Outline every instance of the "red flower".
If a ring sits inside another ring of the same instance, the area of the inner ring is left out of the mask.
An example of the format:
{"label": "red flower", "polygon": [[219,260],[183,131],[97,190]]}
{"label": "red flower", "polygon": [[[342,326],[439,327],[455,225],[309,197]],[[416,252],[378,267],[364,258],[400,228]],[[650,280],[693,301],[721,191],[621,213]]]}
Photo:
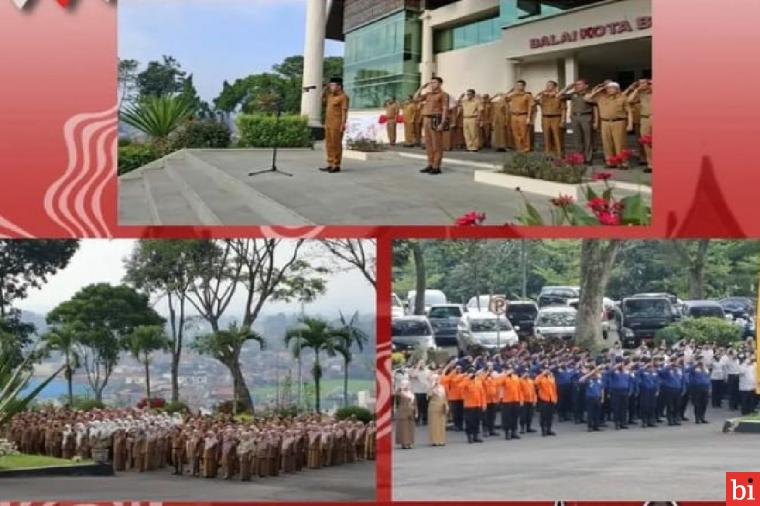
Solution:
{"label": "red flower", "polygon": [[552,204],[556,207],[561,208],[565,208],[575,203],[575,198],[570,195],[560,195],[559,197],[551,200]]}
{"label": "red flower", "polygon": [[459,226],[469,227],[481,225],[486,221],[486,213],[479,213],[475,211],[472,211],[460,217],[456,221],[456,225]]}
{"label": "red flower", "polygon": [[575,166],[585,165],[585,156],[581,153],[572,153],[566,156],[565,161],[568,165]]}
{"label": "red flower", "polygon": [[593,179],[595,181],[606,181],[611,180],[613,176],[612,173],[608,172],[599,172],[601,173],[594,174]]}
{"label": "red flower", "polygon": [[379,116],[379,124],[386,124],[388,121],[387,115],[383,114]]}
{"label": "red flower", "polygon": [[639,143],[642,145],[651,147],[653,142],[653,139],[652,135],[644,135],[639,138]]}
{"label": "red flower", "polygon": [[596,214],[603,212],[609,212],[611,206],[611,202],[601,197],[596,197],[588,201],[588,207]]}
{"label": "red flower", "polygon": [[623,163],[624,163],[630,160],[633,155],[633,151],[630,149],[624,149],[618,156]]}
{"label": "red flower", "polygon": [[403,123],[404,121],[404,116],[403,116],[400,114],[399,114],[396,119],[397,119],[397,123]]}
{"label": "red flower", "polygon": [[621,223],[619,215],[613,212],[608,211],[604,211],[596,214],[600,224],[607,226],[619,226]]}
{"label": "red flower", "polygon": [[607,165],[612,166],[617,166],[623,163],[623,161],[620,155],[614,155],[616,156],[609,157],[607,160]]}

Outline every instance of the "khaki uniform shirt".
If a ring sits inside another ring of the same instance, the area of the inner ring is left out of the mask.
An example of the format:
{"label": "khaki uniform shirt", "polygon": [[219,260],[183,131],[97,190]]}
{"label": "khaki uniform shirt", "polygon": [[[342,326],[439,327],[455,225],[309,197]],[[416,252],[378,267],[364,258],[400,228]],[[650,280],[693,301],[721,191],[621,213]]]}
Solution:
{"label": "khaki uniform shirt", "polygon": [[569,97],[571,104],[571,115],[588,115],[593,114],[594,107],[593,103],[588,102],[584,97],[584,94],[578,93],[572,93]]}
{"label": "khaki uniform shirt", "polygon": [[564,101],[557,95],[544,94],[540,97],[539,104],[541,108],[542,114],[544,117],[551,116],[561,116],[564,112]]}
{"label": "khaki uniform shirt", "polygon": [[436,92],[430,92],[424,95],[423,94],[424,103],[422,110],[422,115],[425,116],[440,115],[449,109],[449,99],[448,94],[440,90]]}
{"label": "khaki uniform shirt", "polygon": [[349,106],[349,98],[344,92],[331,93],[327,92],[325,96],[326,114],[326,118],[325,123],[327,128],[340,128],[347,117],[347,113]]}
{"label": "khaki uniform shirt", "polygon": [[624,94],[618,94],[615,96],[605,94],[595,98],[594,102],[598,104],[601,120],[617,120],[628,119],[628,113],[631,109],[627,99]]}
{"label": "khaki uniform shirt", "polygon": [[531,93],[525,92],[516,92],[509,99],[511,113],[521,115],[531,114],[534,104],[534,98]]}
{"label": "khaki uniform shirt", "polygon": [[399,113],[400,109],[398,103],[393,102],[385,105],[385,114],[389,123],[396,123]]}
{"label": "khaki uniform shirt", "polygon": [[482,110],[482,106],[479,100],[475,99],[463,99],[462,102],[463,115],[465,119],[468,118],[476,118]]}

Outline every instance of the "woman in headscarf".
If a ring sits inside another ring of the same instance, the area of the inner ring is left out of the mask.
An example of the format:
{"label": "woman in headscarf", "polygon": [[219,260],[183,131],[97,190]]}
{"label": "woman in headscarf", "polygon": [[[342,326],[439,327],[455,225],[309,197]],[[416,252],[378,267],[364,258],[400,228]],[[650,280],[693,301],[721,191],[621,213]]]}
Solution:
{"label": "woman in headscarf", "polygon": [[414,443],[415,421],[417,414],[417,407],[415,397],[410,385],[409,381],[405,380],[400,385],[398,396],[398,408],[396,414],[396,442],[403,449],[411,449]]}
{"label": "woman in headscarf", "polygon": [[430,442],[432,446],[445,446],[446,442],[446,423],[449,410],[445,388],[441,385],[439,376],[437,374],[432,376],[432,387],[430,388],[428,400],[428,426]]}

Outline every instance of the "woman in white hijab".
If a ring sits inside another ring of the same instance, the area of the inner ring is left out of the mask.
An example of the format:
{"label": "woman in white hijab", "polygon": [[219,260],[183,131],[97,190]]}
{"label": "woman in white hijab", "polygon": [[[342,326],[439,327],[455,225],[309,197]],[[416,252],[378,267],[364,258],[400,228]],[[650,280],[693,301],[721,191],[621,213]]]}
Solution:
{"label": "woman in white hijab", "polygon": [[430,442],[432,446],[445,446],[446,442],[446,424],[449,408],[444,387],[440,384],[439,377],[436,373],[431,379],[432,385],[429,391],[428,402],[428,425]]}
{"label": "woman in white hijab", "polygon": [[414,444],[415,426],[415,421],[417,414],[417,407],[415,397],[410,385],[409,381],[403,381],[400,386],[398,394],[398,408],[396,414],[396,444],[400,445],[402,449],[411,449]]}

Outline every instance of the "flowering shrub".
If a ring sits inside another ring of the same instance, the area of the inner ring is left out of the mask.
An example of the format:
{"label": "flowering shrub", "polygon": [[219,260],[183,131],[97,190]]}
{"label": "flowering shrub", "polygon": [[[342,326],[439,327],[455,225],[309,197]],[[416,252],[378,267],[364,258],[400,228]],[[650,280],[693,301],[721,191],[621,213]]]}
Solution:
{"label": "flowering shrub", "polygon": [[456,221],[457,226],[469,227],[481,225],[485,222],[487,217],[485,213],[479,213],[475,211],[472,211],[460,217]]}
{"label": "flowering shrub", "polygon": [[639,142],[640,144],[645,146],[652,147],[653,138],[652,135],[644,135],[639,138]]}
{"label": "flowering shrub", "polygon": [[532,153],[528,154],[518,153],[507,159],[501,172],[512,175],[568,184],[581,184],[587,170],[584,157],[581,153],[573,153],[560,160],[556,159],[549,155],[541,153]]}
{"label": "flowering shrub", "polygon": [[[381,114],[379,118],[379,124],[383,125],[388,123],[389,118],[385,114]],[[396,118],[396,122],[398,123],[402,123],[404,122],[404,118],[403,116],[399,114]]]}
{"label": "flowering shrub", "polygon": [[136,407],[139,409],[143,409],[147,407],[151,409],[162,409],[165,407],[166,403],[165,399],[161,398],[150,398],[152,399],[142,398],[138,403]]}
{"label": "flowering shrub", "polygon": [[627,165],[629,161],[633,155],[633,151],[629,149],[625,149],[620,153],[607,159],[607,165],[614,167],[623,166]]}
{"label": "flowering shrub", "polygon": [[0,438],[0,458],[10,455],[15,455],[19,453],[14,443],[11,442],[5,439]]}
{"label": "flowering shrub", "polygon": [[373,139],[365,137],[359,137],[355,138],[347,139],[346,144],[349,150],[364,152],[381,152],[385,150],[382,144]]}

